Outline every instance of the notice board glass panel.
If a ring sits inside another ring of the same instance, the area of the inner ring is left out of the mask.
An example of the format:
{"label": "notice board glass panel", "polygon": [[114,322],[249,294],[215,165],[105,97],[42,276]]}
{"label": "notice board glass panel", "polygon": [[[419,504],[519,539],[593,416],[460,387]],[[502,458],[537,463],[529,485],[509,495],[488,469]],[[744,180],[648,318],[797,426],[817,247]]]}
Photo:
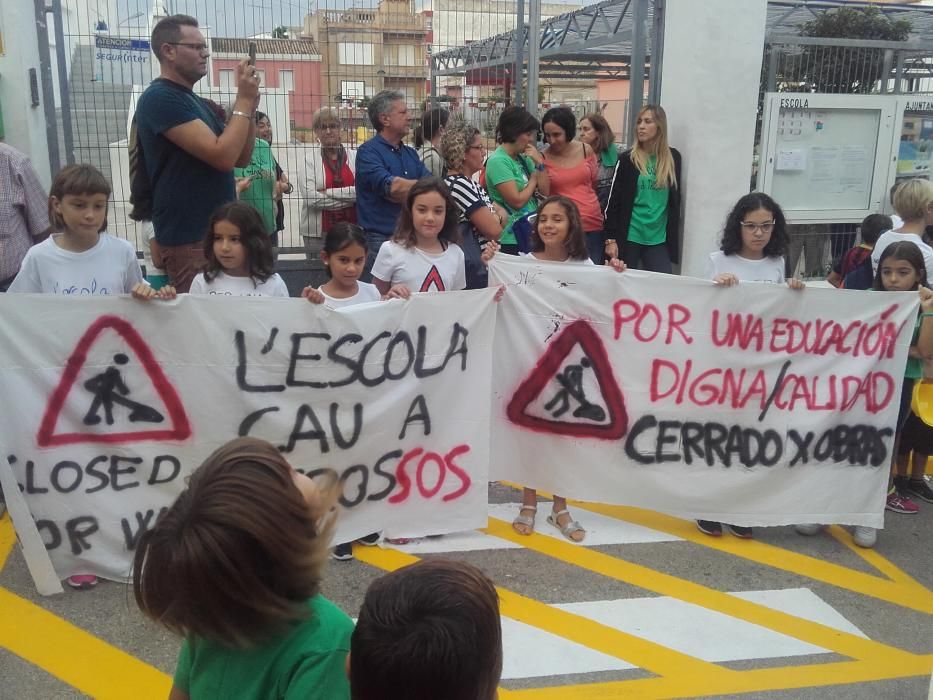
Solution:
{"label": "notice board glass panel", "polygon": [[776,201],[789,210],[868,209],[870,205],[877,147],[882,113],[878,109],[779,108],[774,155],[774,171],[771,192]]}

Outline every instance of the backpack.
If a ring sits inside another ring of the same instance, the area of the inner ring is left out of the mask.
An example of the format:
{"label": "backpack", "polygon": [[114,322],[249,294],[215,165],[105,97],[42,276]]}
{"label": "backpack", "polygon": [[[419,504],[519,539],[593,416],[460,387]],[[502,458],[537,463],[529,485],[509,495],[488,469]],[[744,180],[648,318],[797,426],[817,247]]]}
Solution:
{"label": "backpack", "polygon": [[131,124],[128,142],[130,193],[130,203],[132,207],[128,217],[135,221],[148,221],[152,219],[153,201],[152,184],[150,180],[146,166],[145,158],[138,135],[136,117],[134,116]]}

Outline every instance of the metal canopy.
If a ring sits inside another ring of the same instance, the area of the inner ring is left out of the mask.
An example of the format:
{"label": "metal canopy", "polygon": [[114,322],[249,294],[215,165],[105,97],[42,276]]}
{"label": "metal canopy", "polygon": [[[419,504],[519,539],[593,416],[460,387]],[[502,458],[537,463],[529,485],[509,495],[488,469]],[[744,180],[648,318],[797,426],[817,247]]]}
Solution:
{"label": "metal canopy", "polygon": [[[607,0],[541,22],[539,76],[548,78],[567,77],[582,79],[598,79],[629,78],[633,28],[631,6],[634,0]],[[933,6],[881,4],[840,0],[770,0],[767,11],[767,35],[796,35],[801,24],[811,20],[823,12],[843,7],[875,7],[893,19],[908,19],[912,26],[910,41],[921,42],[933,41]],[[514,64],[516,43],[514,30],[435,54],[431,56],[432,72],[434,76],[461,75],[482,71],[484,79],[503,78]],[[648,27],[653,25],[655,4],[652,0],[648,10]],[[528,31],[526,26],[522,55],[528,56]],[[645,55],[650,56],[653,50],[649,33]],[[723,22],[723,39],[728,41],[728,24]]]}
{"label": "metal canopy", "polygon": [[[600,3],[542,21],[540,37],[540,77],[620,78],[628,77],[633,28],[630,7],[634,0],[606,0]],[[434,54],[432,58],[432,72],[436,75],[458,75],[479,70],[502,74],[514,64],[516,39],[513,31]],[[528,32],[526,27],[523,54],[527,55]],[[648,22],[652,21],[653,6],[652,2]]]}

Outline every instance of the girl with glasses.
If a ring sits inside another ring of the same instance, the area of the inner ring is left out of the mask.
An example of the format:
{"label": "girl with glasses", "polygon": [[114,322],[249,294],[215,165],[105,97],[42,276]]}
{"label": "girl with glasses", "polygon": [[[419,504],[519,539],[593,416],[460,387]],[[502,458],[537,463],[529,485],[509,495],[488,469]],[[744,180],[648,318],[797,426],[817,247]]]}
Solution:
{"label": "girl with glasses", "polygon": [[[726,221],[720,250],[710,255],[707,268],[707,275],[717,286],[730,287],[742,282],[786,283],[791,289],[804,289],[804,282],[793,278],[786,279],[784,255],[787,249],[788,241],[785,218],[779,205],[766,194],[754,192],[742,197],[733,208]],[[703,533],[713,537],[722,537],[723,524],[715,521],[697,520],[697,527]],[[751,527],[725,524],[729,531],[736,537],[748,539],[754,535]]]}
{"label": "girl with glasses", "polygon": [[728,216],[724,229],[720,251],[710,254],[706,275],[718,285],[731,286],[743,281],[771,282],[781,284],[785,282],[793,288],[803,288],[803,283],[798,280],[786,278],[784,256],[787,250],[788,240],[785,217],[779,205],[766,194],[754,192],[742,197],[736,204]]}

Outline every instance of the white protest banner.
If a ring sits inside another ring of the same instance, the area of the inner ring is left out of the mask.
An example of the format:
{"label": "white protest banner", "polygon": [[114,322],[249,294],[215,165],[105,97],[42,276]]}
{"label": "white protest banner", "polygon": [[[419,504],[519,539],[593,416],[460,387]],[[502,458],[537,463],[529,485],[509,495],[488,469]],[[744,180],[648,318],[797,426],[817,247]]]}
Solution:
{"label": "white protest banner", "polygon": [[[139,302],[129,298],[0,295],[0,392],[7,404],[0,431],[4,470],[14,474],[59,577],[87,572],[118,580],[126,579],[137,539],[184,487],[184,478],[216,448],[239,434],[265,438],[278,447],[293,466],[312,475],[330,467],[340,475],[342,512],[336,537],[343,542],[378,530],[397,537],[460,531],[486,525],[490,378],[495,315],[494,290],[417,295],[411,300],[362,305],[337,311],[296,299],[183,297],[171,302]],[[32,525],[21,517],[13,523],[19,531]]]}
{"label": "white protest banner", "polygon": [[609,269],[496,255],[490,267],[490,284],[509,284],[500,306],[496,331],[491,476],[577,499],[638,506],[684,516],[752,526],[815,522],[883,526],[883,508],[904,371],[918,304],[916,293],[873,293],[819,289],[791,290],[784,286],[750,283],[722,289],[705,280],[632,271],[620,274]]}

